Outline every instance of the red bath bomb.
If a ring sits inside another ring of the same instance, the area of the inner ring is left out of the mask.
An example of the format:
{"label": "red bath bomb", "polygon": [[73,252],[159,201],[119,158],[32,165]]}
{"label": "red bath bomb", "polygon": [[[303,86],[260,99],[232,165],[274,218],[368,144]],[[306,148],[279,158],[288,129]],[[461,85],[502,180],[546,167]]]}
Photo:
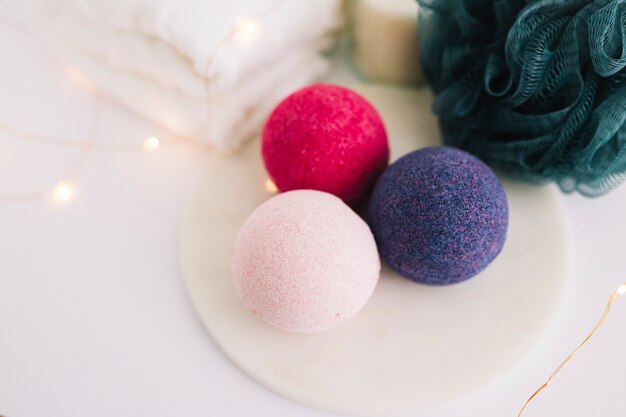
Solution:
{"label": "red bath bomb", "polygon": [[262,154],[267,171],[279,190],[283,192],[298,189],[313,189],[334,194],[350,205],[356,205],[364,199],[388,164],[389,152],[386,132],[382,121],[376,110],[366,99],[349,89],[329,84],[315,84],[295,92],[282,101],[271,114],[264,127],[262,145]]}

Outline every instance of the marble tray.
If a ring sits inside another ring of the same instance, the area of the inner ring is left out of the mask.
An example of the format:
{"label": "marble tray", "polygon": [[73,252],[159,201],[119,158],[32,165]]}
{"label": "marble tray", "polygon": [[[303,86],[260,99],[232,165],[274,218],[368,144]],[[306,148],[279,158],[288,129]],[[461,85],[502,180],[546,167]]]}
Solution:
{"label": "marble tray", "polygon": [[[309,335],[290,334],[271,327],[251,314],[236,295],[230,272],[231,251],[238,229],[251,211],[272,194],[265,189],[267,177],[263,168],[258,139],[233,156],[214,155],[190,199],[182,219],[180,249],[184,281],[193,305],[211,337],[234,363],[262,384],[290,399],[330,410],[359,415],[394,415],[415,412],[442,405],[474,393],[504,376],[532,347],[544,332],[557,309],[568,280],[569,252],[567,227],[558,190],[552,186],[538,187],[504,181],[510,208],[509,236],[502,253],[485,271],[467,282],[449,287],[435,288],[412,283],[384,267],[380,281],[371,300],[353,320],[331,332]],[[361,92],[378,108],[386,123],[394,159],[415,148],[438,144],[440,139],[435,120],[430,111],[431,97],[427,90],[414,91],[391,87],[374,87],[355,82],[350,86]]]}

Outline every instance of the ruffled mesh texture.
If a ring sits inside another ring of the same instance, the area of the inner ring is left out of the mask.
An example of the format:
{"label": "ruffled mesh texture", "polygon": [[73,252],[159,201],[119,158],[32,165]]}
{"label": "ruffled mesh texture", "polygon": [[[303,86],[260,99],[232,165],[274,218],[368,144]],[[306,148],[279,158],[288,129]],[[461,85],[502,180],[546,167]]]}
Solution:
{"label": "ruffled mesh texture", "polygon": [[445,143],[466,150],[515,177],[538,183],[556,181],[565,192],[577,191],[588,196],[602,195],[619,185],[626,177],[626,0],[419,0],[422,59],[423,68],[435,92],[434,111],[439,117]]}

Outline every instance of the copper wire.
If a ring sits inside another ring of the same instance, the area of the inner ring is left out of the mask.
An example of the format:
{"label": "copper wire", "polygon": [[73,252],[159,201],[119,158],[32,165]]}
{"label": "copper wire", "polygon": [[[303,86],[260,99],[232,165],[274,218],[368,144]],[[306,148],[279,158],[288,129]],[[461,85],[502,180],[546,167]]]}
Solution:
{"label": "copper wire", "polygon": [[[86,142],[43,134],[24,131],[0,122],[0,130],[26,141],[35,142],[47,145],[81,148],[80,153],[65,178],[74,177],[82,168],[86,162],[90,152],[95,150],[108,151],[137,152],[143,151],[143,144],[120,144],[100,143],[96,142],[97,128],[99,123],[100,103],[100,94],[96,92],[96,103]],[[574,357],[582,348],[592,338],[608,318],[614,300],[620,295],[616,289],[611,295],[601,317],[593,329],[570,355],[562,362],[548,378],[526,401],[516,417],[521,417],[524,412],[533,399],[546,388],[557,375]],[[210,96],[210,85],[213,80],[210,69],[213,64],[215,58],[219,53],[237,34],[236,27],[219,42],[215,52],[207,61],[204,67],[204,87],[206,95]],[[7,193],[0,193],[0,200],[10,202],[26,202],[38,200],[44,198],[48,192],[46,188],[46,191],[19,194]],[[37,33],[25,24],[13,21],[0,15],[0,22],[9,23],[31,36]],[[208,122],[188,134],[179,137],[173,141],[177,143],[191,140],[207,127]],[[274,2],[273,7],[269,8],[260,14],[259,18],[267,15],[276,10],[283,1]]]}
{"label": "copper wire", "polygon": [[[98,130],[101,110],[101,100],[97,96],[94,105],[93,116],[91,120],[86,134],[87,140],[76,144],[80,149],[79,154],[75,161],[72,165],[64,178],[71,178],[76,176],[84,166],[90,153],[93,149]],[[48,190],[54,186],[54,184],[42,191],[38,191],[27,193],[0,193],[0,201],[11,202],[30,202],[45,198],[49,191]]]}
{"label": "copper wire", "polygon": [[[96,131],[89,133],[87,141],[73,140],[69,138],[52,136],[40,133],[28,132],[0,122],[0,130],[5,132],[20,140],[54,146],[71,147],[81,149],[81,154],[70,170],[67,178],[76,175],[86,161],[88,153],[92,151],[139,152],[144,152],[143,144],[121,144],[101,143],[95,141]],[[208,104],[211,93],[211,84],[215,78],[209,74],[215,58],[221,51],[238,33],[238,28],[234,27],[218,44],[215,51],[204,66],[205,71],[203,84]],[[18,194],[0,193],[0,201],[9,202],[27,202],[34,201],[44,198],[49,192],[45,191]],[[27,24],[4,16],[0,15],[0,22],[11,25],[15,28],[30,36],[36,37],[40,34]],[[180,135],[167,143],[173,144],[191,141],[201,133],[211,120],[207,117],[207,121],[188,134]],[[274,12],[286,0],[275,0],[272,5],[259,13],[254,19],[258,20]],[[92,91],[98,101],[103,97],[98,91]],[[152,123],[159,127],[168,130],[160,123]],[[92,120],[91,125],[95,125]],[[92,119],[96,118],[95,114]]]}
{"label": "copper wire", "polygon": [[539,387],[526,401],[520,411],[517,417],[521,417],[523,413],[531,401],[542,391],[547,388],[549,384],[556,376],[573,358],[581,349],[596,333],[606,320],[608,316],[614,301],[621,293],[619,292],[626,284],[625,282],[623,285],[613,292],[609,298],[605,309],[600,319],[592,330],[578,346],[556,369],[549,377],[544,384]]}

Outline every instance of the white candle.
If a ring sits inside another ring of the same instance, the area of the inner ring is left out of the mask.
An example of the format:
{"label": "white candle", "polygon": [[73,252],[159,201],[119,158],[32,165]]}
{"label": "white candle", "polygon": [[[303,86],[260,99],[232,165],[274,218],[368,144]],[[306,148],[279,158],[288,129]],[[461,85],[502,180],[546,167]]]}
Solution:
{"label": "white candle", "polygon": [[352,24],[353,58],[358,70],[367,78],[374,81],[418,84],[425,82],[419,61],[419,47],[417,33],[417,22],[418,6],[416,0],[354,0],[352,4]]}

